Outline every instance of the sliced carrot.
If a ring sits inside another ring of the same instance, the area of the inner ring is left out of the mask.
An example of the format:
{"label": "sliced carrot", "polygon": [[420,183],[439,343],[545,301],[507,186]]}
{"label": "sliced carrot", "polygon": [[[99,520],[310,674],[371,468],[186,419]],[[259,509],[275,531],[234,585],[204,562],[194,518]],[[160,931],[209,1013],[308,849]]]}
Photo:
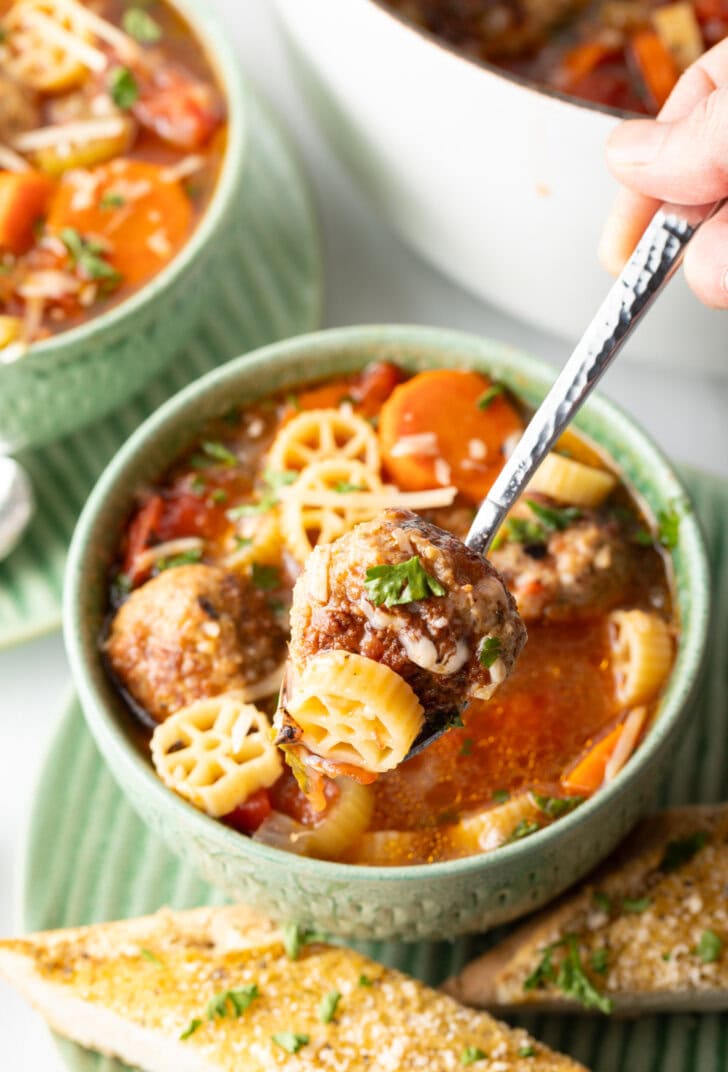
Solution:
{"label": "sliced carrot", "polygon": [[620,723],[594,746],[561,781],[562,786],[567,792],[580,793],[590,795],[600,787],[604,779],[607,764],[615,750],[620,737],[624,729],[624,723]]}
{"label": "sliced carrot", "polygon": [[647,29],[635,33],[630,40],[630,48],[646,87],[656,110],[660,109],[666,101],[678,80],[680,72],[673,56],[655,31]]}
{"label": "sliced carrot", "polygon": [[576,83],[588,75],[602,62],[614,53],[613,49],[598,41],[586,41],[569,50],[563,57],[558,72],[559,87],[568,90]]}
{"label": "sliced carrot", "polygon": [[349,381],[342,378],[302,392],[296,396],[296,409],[301,410],[335,408],[344,400],[351,397],[351,389]]}
{"label": "sliced carrot", "polygon": [[[163,168],[150,162],[120,158],[82,174],[86,178],[80,179],[77,172],[69,172],[59,185],[50,205],[47,224],[49,233],[58,234],[66,228],[74,229],[83,237],[101,241],[107,249],[106,258],[126,283],[137,284],[154,275],[175,255],[189,234],[192,220],[192,208],[190,200],[177,180],[168,181]],[[88,176],[95,178],[88,193]]]}
{"label": "sliced carrot", "polygon": [[[422,490],[451,483],[472,502],[479,502],[487,493],[504,462],[504,445],[510,437],[521,432],[523,425],[518,413],[505,394],[487,378],[475,372],[442,369],[420,373],[395,389],[382,408],[379,423],[380,448],[387,472],[402,490]],[[419,440],[407,437],[426,437]]]}
{"label": "sliced carrot", "polygon": [[54,183],[48,176],[35,171],[14,172],[2,171],[0,175],[0,249],[5,249],[16,255],[24,252],[33,244],[33,229],[36,222],[44,213],[49,199],[54,189]]}

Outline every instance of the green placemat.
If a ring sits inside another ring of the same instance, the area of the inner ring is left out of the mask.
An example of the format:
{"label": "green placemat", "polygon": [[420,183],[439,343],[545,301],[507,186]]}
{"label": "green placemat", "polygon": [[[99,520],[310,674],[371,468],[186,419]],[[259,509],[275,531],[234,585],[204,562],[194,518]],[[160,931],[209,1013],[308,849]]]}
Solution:
{"label": "green placemat", "polygon": [[[166,904],[182,907],[221,902],[221,896],[175,858],[137,818],[104,765],[86,728],[76,700],[68,707],[41,774],[29,830],[21,896],[23,929],[36,930],[143,914]],[[669,783],[663,790],[663,803],[712,802],[728,799],[728,550],[724,533],[728,528],[728,485],[716,478],[689,471],[684,474],[704,526],[710,552],[717,604],[705,676],[693,706],[693,722],[675,760]],[[574,1056],[596,1072],[725,1072],[728,1068],[728,1014],[649,1017],[629,1023],[589,1017],[520,1017],[519,1022],[548,1044]],[[358,943],[358,947],[376,958],[436,985],[498,937],[493,933],[447,943]],[[122,1065],[62,1041],[62,1054],[71,1072],[121,1072]]]}
{"label": "green placemat", "polygon": [[75,523],[88,494],[105,465],[137,425],[164,400],[193,379],[231,357],[285,337],[317,328],[321,312],[322,268],[317,224],[305,179],[275,118],[255,94],[250,92],[250,130],[244,189],[237,226],[239,231],[236,256],[228,262],[211,298],[209,307],[188,345],[160,377],[120,410],[58,443],[18,456],[32,480],[37,500],[37,512],[20,545],[0,566],[0,649],[59,627],[62,583],[66,553]]}

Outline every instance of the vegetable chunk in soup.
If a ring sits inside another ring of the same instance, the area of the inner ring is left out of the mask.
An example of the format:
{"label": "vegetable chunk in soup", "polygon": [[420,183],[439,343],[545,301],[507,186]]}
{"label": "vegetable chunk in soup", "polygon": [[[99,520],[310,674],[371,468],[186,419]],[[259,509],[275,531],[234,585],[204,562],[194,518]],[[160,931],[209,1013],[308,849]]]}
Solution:
{"label": "vegetable chunk in soup", "polygon": [[[677,632],[665,553],[674,525],[657,531],[611,463],[590,444],[571,431],[549,456],[497,535],[489,564],[461,545],[480,497],[486,493],[530,415],[522,401],[499,382],[471,370],[442,369],[414,374],[383,362],[350,376],[310,385],[234,409],[195,434],[188,448],[153,485],[142,487],[120,538],[117,562],[109,583],[110,623],[103,645],[108,665],[161,780],[190,803],[248,836],[291,852],[364,864],[403,864],[440,860],[481,852],[533,834],[575,808],[619,774],[649,728],[671,669]],[[321,756],[334,722],[338,736],[333,765],[310,765],[278,715],[278,738],[273,725],[291,638],[291,659],[305,686],[305,707],[289,711],[293,736],[306,721],[306,749]],[[469,701],[450,729],[415,757],[399,762],[423,724],[461,690]],[[337,576],[338,567],[358,577],[356,592]],[[402,619],[407,635],[387,632],[393,618]],[[400,747],[396,762],[377,762],[388,749]]]}

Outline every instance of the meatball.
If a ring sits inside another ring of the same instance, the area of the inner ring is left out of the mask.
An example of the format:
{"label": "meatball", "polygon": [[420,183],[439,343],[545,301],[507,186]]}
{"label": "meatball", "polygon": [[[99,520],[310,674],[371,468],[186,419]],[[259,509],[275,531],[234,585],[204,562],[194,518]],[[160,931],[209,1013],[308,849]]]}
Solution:
{"label": "meatball", "polygon": [[545,542],[528,543],[509,541],[491,552],[490,559],[515,597],[522,617],[528,621],[541,618],[560,619],[578,619],[605,613],[626,600],[639,570],[640,550],[627,540],[617,521],[582,511],[582,516],[563,531],[553,531]]}
{"label": "meatball", "polygon": [[[357,653],[391,668],[410,685],[428,716],[461,707],[469,697],[488,696],[496,685],[508,676],[525,642],[526,633],[513,600],[495,570],[481,557],[447,532],[405,510],[387,510],[377,519],[358,526],[333,544],[315,548],[295,586],[291,616],[291,659],[295,669],[300,671],[314,654],[333,649]],[[367,572],[381,566],[375,579]]]}
{"label": "meatball", "polygon": [[21,87],[18,83],[4,75],[0,75],[0,141],[9,142],[16,136],[39,125],[40,121],[40,111],[37,104],[35,94],[26,87]]}
{"label": "meatball", "polygon": [[157,723],[196,699],[252,684],[271,673],[285,658],[285,635],[275,621],[263,593],[241,577],[214,566],[195,564],[166,570],[134,591],[114,616],[105,648],[110,664],[122,685]]}

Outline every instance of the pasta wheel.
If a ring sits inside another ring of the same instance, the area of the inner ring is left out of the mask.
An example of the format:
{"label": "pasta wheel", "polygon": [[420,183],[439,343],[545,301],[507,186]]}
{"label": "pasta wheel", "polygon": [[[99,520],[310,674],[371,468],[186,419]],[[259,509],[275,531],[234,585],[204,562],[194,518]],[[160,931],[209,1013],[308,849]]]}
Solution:
{"label": "pasta wheel", "polygon": [[152,737],[151,752],[155,769],[165,784],[200,809],[215,817],[225,816],[257,790],[272,785],[283,771],[282,757],[273,743],[270,722],[254,705],[244,702],[239,694],[233,692],[195,702],[180,710],[158,725]]}
{"label": "pasta wheel", "polygon": [[584,464],[553,452],[548,454],[528,484],[528,491],[541,493],[557,501],[586,508],[599,506],[615,487],[617,482],[616,477],[608,471]]}
{"label": "pasta wheel", "polygon": [[331,458],[313,463],[305,468],[293,487],[285,495],[282,510],[282,522],[283,536],[290,551],[299,563],[304,563],[316,545],[332,542],[359,523],[376,516],[377,506],[362,507],[353,505],[346,491],[341,491],[334,504],[324,506],[306,503],[307,493],[334,492],[345,487],[359,489],[366,492],[382,492],[383,485],[377,473],[359,461],[342,458]]}
{"label": "pasta wheel", "polygon": [[334,458],[358,461],[377,474],[381,465],[377,438],[369,422],[345,408],[304,411],[284,425],[273,442],[268,458],[268,467],[274,471],[301,471],[314,462]]}
{"label": "pasta wheel", "polygon": [[309,660],[297,680],[285,709],[302,732],[300,742],[316,756],[377,773],[392,769],[403,760],[420,730],[423,722],[423,709],[411,687],[389,667],[360,655],[340,650],[331,650],[320,653]]}
{"label": "pasta wheel", "polygon": [[636,610],[616,610],[609,615],[610,640],[612,651],[616,698],[619,704],[628,707],[639,705],[653,698],[667,680],[673,658],[673,643],[669,627],[658,615]]}
{"label": "pasta wheel", "polygon": [[262,514],[242,518],[237,522],[236,535],[244,541],[226,556],[224,565],[236,570],[244,570],[250,567],[253,562],[266,565],[277,565],[281,562],[283,538],[281,527],[280,508],[275,507]]}
{"label": "pasta wheel", "polygon": [[82,12],[78,15],[73,7],[50,0],[18,0],[9,10],[3,22],[10,54],[6,62],[7,71],[17,82],[42,92],[55,93],[70,89],[84,81],[88,70],[103,71],[107,65],[105,55],[91,44],[91,36]]}
{"label": "pasta wheel", "polygon": [[306,826],[275,810],[261,825],[254,835],[254,839],[276,847],[302,855],[309,855],[324,859],[338,859],[355,845],[370,823],[374,807],[374,797],[371,787],[362,785],[349,778],[340,778],[335,781],[339,789],[339,796],[313,827]]}
{"label": "pasta wheel", "polygon": [[544,815],[528,793],[522,793],[502,804],[476,811],[462,817],[454,827],[452,841],[463,853],[470,854],[481,851],[490,851],[506,843],[518,833],[519,828],[525,831],[534,823],[539,827],[544,825]]}

